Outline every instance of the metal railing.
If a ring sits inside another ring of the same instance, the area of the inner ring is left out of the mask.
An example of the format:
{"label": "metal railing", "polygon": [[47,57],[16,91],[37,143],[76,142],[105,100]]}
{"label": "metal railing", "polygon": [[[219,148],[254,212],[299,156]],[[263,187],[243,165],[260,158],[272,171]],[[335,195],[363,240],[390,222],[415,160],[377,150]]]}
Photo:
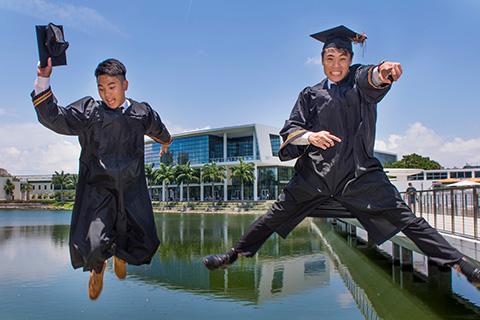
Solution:
{"label": "metal railing", "polygon": [[437,189],[416,191],[416,199],[415,203],[409,203],[409,194],[404,192],[401,193],[407,204],[409,204],[412,210],[416,215],[424,218],[431,225],[438,230],[456,235],[464,236],[478,240],[480,235],[479,224],[479,187],[470,187],[448,188],[441,188]]}

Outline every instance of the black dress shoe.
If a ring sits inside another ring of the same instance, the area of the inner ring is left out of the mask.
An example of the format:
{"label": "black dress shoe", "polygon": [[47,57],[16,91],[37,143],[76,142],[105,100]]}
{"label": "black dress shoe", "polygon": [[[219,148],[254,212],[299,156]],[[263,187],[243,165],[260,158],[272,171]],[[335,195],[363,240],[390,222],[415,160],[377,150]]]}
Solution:
{"label": "black dress shoe", "polygon": [[463,259],[458,262],[454,268],[458,270],[466,277],[468,281],[478,289],[480,289],[480,268],[476,268],[470,263],[465,259]]}
{"label": "black dress shoe", "polygon": [[229,251],[221,254],[217,254],[209,255],[204,257],[203,260],[204,263],[207,268],[212,271],[218,269],[225,269],[235,262],[238,256],[238,253],[234,250],[233,249]]}

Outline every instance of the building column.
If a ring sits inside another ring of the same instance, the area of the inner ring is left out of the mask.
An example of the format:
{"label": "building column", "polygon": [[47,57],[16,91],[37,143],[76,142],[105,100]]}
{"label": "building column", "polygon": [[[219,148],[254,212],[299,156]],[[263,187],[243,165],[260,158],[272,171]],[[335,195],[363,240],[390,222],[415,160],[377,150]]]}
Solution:
{"label": "building column", "polygon": [[165,202],[166,196],[165,198],[166,192],[166,186],[165,179],[162,183],[162,202]]}
{"label": "building column", "polygon": [[205,181],[201,180],[200,187],[201,188],[200,191],[200,200],[203,201],[204,201],[205,197],[204,196],[204,182]]}
{"label": "building column", "polygon": [[182,182],[180,186],[180,201],[183,201],[183,189],[184,183]]}
{"label": "building column", "polygon": [[228,153],[227,150],[227,133],[225,133],[227,132],[223,133],[223,159],[225,163],[227,160]]}
{"label": "building column", "polygon": [[228,201],[228,196],[227,187],[228,177],[224,179],[224,201]]}
{"label": "building column", "polygon": [[256,160],[256,138],[255,129],[253,132],[253,140],[252,138],[253,144],[252,146],[253,150],[253,159]]}
{"label": "building column", "polygon": [[255,180],[253,184],[254,188],[254,192],[253,190],[254,196],[254,201],[257,201],[258,199],[258,174],[257,165],[255,162],[254,174],[255,176]]}

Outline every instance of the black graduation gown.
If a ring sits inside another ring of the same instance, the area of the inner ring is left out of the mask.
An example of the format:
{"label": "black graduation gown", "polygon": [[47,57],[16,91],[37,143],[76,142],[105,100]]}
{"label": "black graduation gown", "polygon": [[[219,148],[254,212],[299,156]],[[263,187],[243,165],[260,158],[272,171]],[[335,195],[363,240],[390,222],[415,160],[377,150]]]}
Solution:
{"label": "black graduation gown", "polygon": [[114,255],[130,264],[139,265],[150,262],[159,245],[153,213],[146,183],[144,167],[144,135],[148,135],[158,142],[171,143],[171,136],[158,115],[147,103],[139,103],[130,99],[131,105],[123,113],[121,109],[111,109],[100,101],[96,101],[91,97],[86,97],[64,108],[58,106],[50,88],[36,96],[32,93],[33,100],[39,121],[46,127],[58,133],[68,135],[77,135],[82,148],[79,163],[79,171],[75,205],[73,209],[70,232],[70,251],[72,266],[76,268],[83,267],[84,271],[88,271]]}
{"label": "black graduation gown", "polygon": [[[267,214],[267,225],[284,237],[301,221],[318,209],[335,210],[341,206],[355,216],[379,245],[401,230],[415,218],[402,199],[397,189],[390,183],[379,161],[374,156],[375,129],[377,113],[376,109],[377,105],[390,89],[390,85],[377,88],[371,81],[374,66],[351,65],[347,76],[340,82],[328,90],[327,79],[312,87],[307,87],[301,92],[289,118],[280,133],[284,141],[279,151],[279,158],[284,161],[298,158],[295,165],[296,174],[284,189],[278,200]],[[296,145],[291,143],[307,131],[317,132],[323,130],[328,131],[342,140],[326,150],[310,145]]]}

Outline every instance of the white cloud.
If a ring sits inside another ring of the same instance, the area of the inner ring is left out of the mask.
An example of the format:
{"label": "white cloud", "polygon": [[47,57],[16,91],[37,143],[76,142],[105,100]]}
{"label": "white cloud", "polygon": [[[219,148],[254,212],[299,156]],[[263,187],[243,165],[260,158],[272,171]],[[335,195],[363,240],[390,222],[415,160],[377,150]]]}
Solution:
{"label": "white cloud", "polygon": [[436,133],[435,131],[424,126],[419,122],[410,124],[404,135],[391,134],[387,142],[380,140],[376,140],[375,150],[392,152],[398,154],[399,160],[404,155],[415,153],[425,156],[440,163],[444,167],[462,167],[467,163],[472,165],[476,165],[480,164],[480,138],[471,139],[466,141],[461,138],[456,137],[451,141],[447,141]]}
{"label": "white cloud", "polygon": [[[77,173],[80,153],[81,149],[76,136],[68,136],[56,134],[37,123],[27,123],[12,125],[4,124],[0,126],[0,168],[4,168],[13,175],[42,174],[51,174],[57,171],[63,171],[67,173]],[[200,130],[210,129],[210,125],[202,128],[190,129],[186,129],[179,126],[169,126],[167,122],[167,126],[171,133],[179,133]]]}
{"label": "white cloud", "polygon": [[[95,10],[84,6],[80,6],[64,3],[41,0],[2,0],[0,3],[0,8],[9,10],[37,18],[39,18],[73,28],[93,35],[97,33],[99,29],[121,33],[125,33],[122,27],[110,21]],[[68,42],[68,35],[66,37]]]}
{"label": "white cloud", "polygon": [[321,64],[321,60],[320,57],[309,57],[305,63],[305,65],[307,65],[312,64],[317,65]]}
{"label": "white cloud", "polygon": [[15,175],[30,174],[51,174],[57,171],[63,170],[69,173],[74,173],[78,172],[78,161],[80,152],[80,148],[77,137],[59,135],[45,128],[38,124],[20,124],[18,125],[2,125],[0,128],[0,166]]}
{"label": "white cloud", "polygon": [[6,109],[0,108],[0,115],[5,115],[6,113]]}
{"label": "white cloud", "polygon": [[167,120],[166,119],[165,124],[170,133],[173,134],[188,132],[196,131],[201,130],[207,130],[212,128],[209,126],[205,126],[201,128],[187,129],[182,127],[178,125],[171,125],[171,123]]}

